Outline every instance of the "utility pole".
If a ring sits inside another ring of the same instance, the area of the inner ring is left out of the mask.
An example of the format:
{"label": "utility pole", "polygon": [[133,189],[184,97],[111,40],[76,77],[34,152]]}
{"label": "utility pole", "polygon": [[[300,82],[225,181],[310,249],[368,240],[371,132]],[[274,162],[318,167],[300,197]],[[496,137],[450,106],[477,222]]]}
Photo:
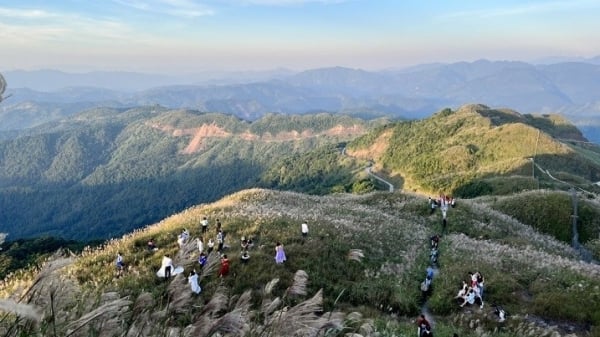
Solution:
{"label": "utility pole", "polygon": [[578,249],[579,249],[578,233],[577,228],[577,220],[578,216],[577,205],[577,200],[578,202],[576,191],[572,186],[570,189],[572,201],[573,213],[571,216],[572,220],[572,244],[573,248]]}

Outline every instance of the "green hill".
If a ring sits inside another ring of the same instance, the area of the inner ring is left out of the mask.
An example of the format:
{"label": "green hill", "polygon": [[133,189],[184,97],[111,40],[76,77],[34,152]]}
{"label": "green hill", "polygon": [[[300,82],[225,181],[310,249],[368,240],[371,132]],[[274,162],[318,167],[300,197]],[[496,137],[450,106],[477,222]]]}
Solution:
{"label": "green hill", "polygon": [[486,194],[502,194],[539,187],[561,185],[568,188],[571,184],[588,190],[593,189],[592,183],[600,180],[600,148],[587,143],[579,131],[570,123],[556,115],[523,115],[507,109],[492,109],[482,105],[466,105],[455,111],[448,109],[439,112],[427,119],[389,124],[348,143],[348,153],[359,158],[374,160],[379,168],[402,183],[404,189],[426,193],[442,193],[470,197]]}
{"label": "green hill", "polygon": [[[10,276],[0,287],[8,311],[19,311],[19,316],[5,314],[0,322],[0,332],[5,336],[318,336],[414,336],[414,321],[426,299],[428,316],[434,323],[435,336],[443,337],[458,333],[460,337],[491,336],[600,336],[600,266],[580,261],[578,252],[551,236],[537,231],[500,211],[490,199],[458,200],[457,207],[448,209],[448,227],[440,242],[439,268],[434,276],[432,293],[424,299],[418,290],[428,264],[429,236],[441,231],[441,212],[430,213],[426,198],[412,194],[379,192],[361,195],[341,194],[323,196],[255,189],[239,192],[214,203],[192,207],[148,227],[77,255],[59,254],[39,269],[18,272]],[[204,240],[214,235],[216,218],[221,220],[226,236],[226,253],[231,261],[230,273],[223,278],[217,277],[218,255],[210,254],[208,265],[201,270],[196,261],[198,254],[194,238],[201,236],[198,221],[206,215],[209,219],[209,234],[204,234]],[[470,271],[480,271],[485,277],[484,307],[474,306],[461,308],[453,298]],[[164,254],[170,254],[176,264],[185,267],[184,274],[165,281],[154,276]],[[239,261],[241,237],[252,238],[251,258],[246,265]],[[201,294],[193,295],[185,277],[194,269],[200,272]],[[288,260],[280,266],[274,263],[276,241],[283,242]],[[122,277],[117,277],[114,264],[117,252],[122,252],[127,267]],[[511,314],[505,322],[499,322],[492,309],[494,303],[502,306]],[[178,247],[176,237],[185,227],[191,232],[191,243]],[[306,240],[300,236],[300,223],[308,222],[310,231]],[[145,244],[152,237],[158,246],[159,251],[148,251]],[[544,199],[544,192],[528,192],[522,196]],[[600,210],[597,201],[585,205],[597,215]],[[15,300],[30,306],[10,305]]]}
{"label": "green hill", "polygon": [[171,110],[155,106],[126,109],[95,109],[83,112],[67,120],[44,125],[27,131],[14,138],[0,142],[0,216],[1,230],[10,234],[9,239],[47,235],[85,240],[118,236],[158,220],[192,205],[215,200],[230,193],[259,184],[262,174],[273,164],[290,155],[311,151],[325,145],[345,142],[365,133],[375,123],[345,116],[324,113],[298,116],[270,114],[254,122],[248,122],[229,115],[186,110]]}

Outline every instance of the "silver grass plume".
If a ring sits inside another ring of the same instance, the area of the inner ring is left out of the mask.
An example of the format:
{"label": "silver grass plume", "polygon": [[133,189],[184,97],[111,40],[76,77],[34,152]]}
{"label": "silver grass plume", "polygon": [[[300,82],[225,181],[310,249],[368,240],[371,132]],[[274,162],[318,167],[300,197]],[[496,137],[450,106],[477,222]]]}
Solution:
{"label": "silver grass plume", "polygon": [[237,308],[232,311],[227,313],[215,321],[213,323],[208,331],[203,336],[213,336],[216,332],[220,332],[227,335],[236,336],[243,336],[248,328],[247,319],[247,311],[241,308]]}
{"label": "silver grass plume", "polygon": [[216,271],[220,266],[220,258],[219,254],[215,252],[211,252],[208,256],[206,265],[203,267],[199,276],[199,282],[203,280],[208,275],[216,273]]}
{"label": "silver grass plume", "polygon": [[279,281],[279,278],[274,278],[266,284],[264,290],[265,294],[269,294],[269,296],[272,292],[272,291]]}
{"label": "silver grass plume", "polygon": [[218,332],[235,336],[243,336],[249,328],[248,319],[252,313],[250,309],[251,305],[251,298],[252,290],[245,291],[237,300],[234,309],[215,320],[217,313],[227,309],[227,297],[225,294],[225,288],[220,288],[201,312],[200,316],[196,318],[192,328],[192,335],[197,336],[211,336]]}
{"label": "silver grass plume", "polygon": [[67,337],[84,327],[94,320],[108,313],[112,313],[120,311],[121,308],[132,304],[132,302],[126,298],[122,298],[106,303],[103,305],[84,315],[76,321],[70,323],[67,327],[67,332],[66,337]]}
{"label": "silver grass plume", "polygon": [[294,275],[294,279],[292,285],[288,289],[288,293],[291,295],[301,295],[303,296],[307,294],[306,285],[307,287],[308,279],[308,275],[305,271],[301,270],[298,270]]}
{"label": "silver grass plume", "polygon": [[311,298],[302,302],[297,305],[286,310],[281,310],[272,315],[267,325],[271,326],[270,330],[277,333],[278,336],[299,336],[314,337],[318,336],[321,330],[334,328],[341,329],[343,320],[343,315],[339,314],[331,315],[320,315],[315,314],[322,311],[322,304],[323,298],[321,289]]}
{"label": "silver grass plume", "polygon": [[262,310],[261,310],[264,315],[267,316],[271,314],[281,305],[282,301],[280,297],[277,297],[271,301],[264,301],[262,306]]}
{"label": "silver grass plume", "polygon": [[41,317],[41,310],[37,307],[31,304],[27,304],[17,303],[11,300],[6,300],[2,299],[0,302],[0,311],[5,311],[5,312],[14,314],[18,316],[23,317],[35,321],[40,321]]}
{"label": "silver grass plume", "polygon": [[360,249],[351,249],[348,254],[348,259],[351,260],[358,261],[356,262],[361,262],[364,257],[364,254],[362,250]]}
{"label": "silver grass plume", "polygon": [[250,290],[246,290],[239,298],[236,303],[235,308],[235,309],[239,309],[248,312],[250,309],[252,297],[252,291]]}
{"label": "silver grass plume", "polygon": [[209,302],[204,306],[200,314],[203,315],[215,317],[217,313],[218,313],[227,309],[228,299],[226,294],[226,290],[223,286],[217,289],[217,290],[211,298]]}

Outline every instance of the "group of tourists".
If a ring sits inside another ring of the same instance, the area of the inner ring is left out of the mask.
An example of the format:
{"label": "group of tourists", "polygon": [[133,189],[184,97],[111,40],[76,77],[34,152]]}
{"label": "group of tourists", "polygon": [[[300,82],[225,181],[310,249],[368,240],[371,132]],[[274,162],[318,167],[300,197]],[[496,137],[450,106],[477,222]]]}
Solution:
{"label": "group of tourists", "polygon": [[429,197],[428,200],[430,207],[431,211],[430,212],[431,214],[435,212],[435,209],[439,207],[442,211],[444,218],[445,218],[448,207],[452,207],[453,209],[456,205],[456,202],[454,198],[454,197],[447,195],[441,194],[436,198]]}
{"label": "group of tourists", "polygon": [[469,272],[468,281],[463,281],[462,285],[455,298],[460,302],[460,306],[463,307],[466,305],[471,305],[476,304],[480,305],[480,309],[484,307],[483,297],[484,285],[484,278],[480,272]]}
{"label": "group of tourists", "polygon": [[[229,274],[230,266],[230,261],[227,255],[223,252],[228,247],[225,243],[226,236],[219,219],[216,220],[216,234],[205,242],[204,238],[209,236],[209,221],[207,217],[203,217],[200,223],[200,236],[194,240],[197,247],[198,255],[197,261],[201,270],[205,267],[208,262],[209,255],[215,251],[220,255],[220,266],[217,274],[219,278],[224,278]],[[175,266],[172,257],[168,254],[164,254],[157,276],[167,281],[172,277],[185,271],[182,266]],[[247,264],[250,259],[250,249],[254,247],[254,240],[250,237],[241,236],[240,245],[240,263]],[[199,274],[194,268],[187,277],[193,294],[198,294],[202,291],[199,281]],[[283,264],[287,259],[286,253],[282,242],[277,242],[275,246],[275,254],[274,258],[276,264]],[[181,249],[190,243],[191,235],[187,228],[184,228],[177,236],[176,244]],[[116,259],[117,277],[122,276],[125,265],[123,255],[119,252]],[[307,221],[303,221],[301,225],[300,231],[302,239],[302,243],[304,243],[309,233]],[[153,238],[150,238],[147,243],[147,250],[150,252],[155,252],[159,250]]]}

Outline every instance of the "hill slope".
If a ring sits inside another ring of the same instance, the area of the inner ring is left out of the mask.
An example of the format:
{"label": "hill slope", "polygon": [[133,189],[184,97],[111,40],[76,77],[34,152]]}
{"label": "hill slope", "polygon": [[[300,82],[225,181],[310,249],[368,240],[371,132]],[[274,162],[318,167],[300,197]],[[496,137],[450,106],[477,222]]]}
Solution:
{"label": "hill slope", "polygon": [[247,122],[230,115],[184,110],[171,110],[154,106],[126,109],[95,109],[83,112],[69,119],[45,125],[23,132],[18,136],[0,142],[0,209],[0,231],[10,233],[10,239],[37,236],[44,234],[76,239],[107,238],[120,235],[174,213],[194,204],[211,201],[240,189],[257,186],[262,173],[273,164],[288,155],[304,153],[324,145],[348,141],[365,132],[374,123],[348,117],[325,114],[290,116],[270,114],[254,122]]}
{"label": "hill slope", "polygon": [[[498,184],[485,179],[500,176],[514,176],[543,178],[547,176],[546,170],[551,171],[553,176],[558,176],[572,184],[580,184],[591,189],[591,183],[600,180],[600,147],[585,144],[586,140],[572,124],[557,115],[523,115],[509,109],[492,109],[483,105],[466,105],[455,111],[445,109],[426,119],[387,125],[348,144],[348,153],[359,158],[375,160],[379,167],[402,180],[405,189],[429,193],[449,193],[470,197],[482,194],[493,193]],[[534,179],[521,179],[518,190],[533,188],[539,183]],[[537,166],[534,170],[531,157]],[[544,169],[543,177],[540,171],[540,167]]]}
{"label": "hill slope", "polygon": [[[441,213],[430,214],[426,198],[400,193],[377,193],[360,196],[347,195],[315,196],[265,190],[246,190],[209,205],[193,207],[149,227],[109,242],[100,249],[86,251],[82,256],[62,256],[34,272],[19,272],[2,284],[3,295],[35,306],[44,312],[42,320],[32,325],[25,317],[39,317],[34,312],[16,319],[9,316],[0,322],[1,332],[7,336],[27,335],[102,336],[208,336],[216,332],[226,336],[271,336],[316,335],[318,331],[331,335],[355,333],[365,336],[414,334],[414,319],[423,304],[419,289],[428,261],[429,237],[440,230]],[[451,336],[453,332],[469,337],[498,332],[498,336],[598,336],[600,323],[600,266],[581,262],[577,252],[566,245],[476,201],[459,200],[456,208],[449,209],[447,233],[441,238],[439,265],[427,303],[437,336]],[[193,269],[201,271],[196,261],[198,253],[194,240],[180,248],[174,241],[183,228],[189,228],[193,239],[201,234],[198,222],[204,215],[210,219],[209,232],[213,235],[217,217],[223,223],[231,266],[229,276],[217,278],[218,257],[213,253],[200,273],[202,292],[194,297],[185,278],[179,275],[166,282],[154,276],[164,254],[171,254],[176,265],[185,266],[185,277]],[[453,298],[468,272],[477,270],[485,275],[485,307],[460,308]],[[241,237],[253,238],[250,261],[245,265],[239,261]],[[273,259],[276,241],[284,242],[288,260],[282,265],[276,265]],[[117,252],[122,252],[128,270],[119,278],[115,277],[114,263]],[[501,324],[493,314],[492,303],[501,304],[512,316]],[[310,230],[309,237],[303,240],[298,231],[303,220],[308,222]],[[152,253],[144,246],[153,237],[160,250]]]}

